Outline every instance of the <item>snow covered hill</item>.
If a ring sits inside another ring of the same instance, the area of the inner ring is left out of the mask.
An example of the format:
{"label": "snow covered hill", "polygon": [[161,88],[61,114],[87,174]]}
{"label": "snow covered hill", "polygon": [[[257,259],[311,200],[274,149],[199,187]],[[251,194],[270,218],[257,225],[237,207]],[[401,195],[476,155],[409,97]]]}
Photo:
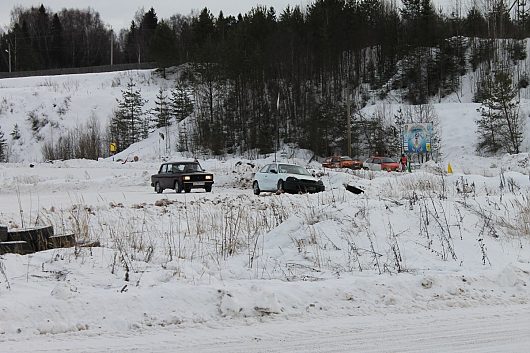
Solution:
{"label": "snow covered hill", "polygon": [[[116,99],[121,99],[122,93],[131,79],[136,83],[142,94],[143,98],[149,101],[145,108],[146,112],[153,107],[156,94],[159,88],[170,89],[173,83],[169,80],[164,80],[150,70],[132,70],[120,72],[21,78],[5,79],[0,80],[0,128],[4,133],[7,140],[12,143],[10,161],[34,162],[43,160],[41,149],[45,141],[55,141],[69,129],[83,127],[91,116],[98,121],[103,129],[107,127],[113,112],[117,105]],[[29,116],[37,117],[42,123],[37,132],[32,131]],[[16,123],[19,127],[21,135],[20,139],[13,141],[9,135],[13,130]]]}

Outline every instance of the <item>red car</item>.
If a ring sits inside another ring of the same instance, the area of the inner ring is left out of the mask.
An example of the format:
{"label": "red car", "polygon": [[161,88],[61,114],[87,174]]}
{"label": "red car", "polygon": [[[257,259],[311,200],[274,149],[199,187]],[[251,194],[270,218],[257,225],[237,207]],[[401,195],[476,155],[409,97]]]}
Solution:
{"label": "red car", "polygon": [[350,157],[346,156],[333,156],[331,157],[327,157],[322,164],[323,167],[328,168],[344,168],[357,169],[361,169],[363,164],[361,160],[355,160]]}
{"label": "red car", "polygon": [[400,164],[392,158],[388,157],[371,157],[366,160],[363,164],[363,169],[371,170],[376,171],[400,171]]}

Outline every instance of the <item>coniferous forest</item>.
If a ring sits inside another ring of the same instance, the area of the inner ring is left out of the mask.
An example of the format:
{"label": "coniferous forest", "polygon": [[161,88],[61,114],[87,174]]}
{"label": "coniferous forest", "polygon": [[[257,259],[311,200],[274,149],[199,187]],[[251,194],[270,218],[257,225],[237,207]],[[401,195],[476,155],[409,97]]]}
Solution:
{"label": "coniferous forest", "polygon": [[[266,153],[273,151],[279,142],[292,143],[321,155],[327,155],[338,149],[346,151],[344,135],[347,107],[351,108],[354,154],[362,153],[359,136],[373,149],[391,150],[394,142],[374,143],[389,127],[377,119],[368,120],[357,112],[373,97],[384,98],[392,91],[400,92],[399,101],[415,105],[427,104],[432,96],[442,97],[458,91],[461,77],[469,70],[479,70],[486,82],[492,70],[503,69],[503,64],[526,58],[526,47],[522,40],[527,37],[530,27],[526,5],[518,2],[492,1],[441,12],[428,0],[404,0],[401,8],[386,0],[317,0],[305,8],[293,7],[282,9],[256,7],[247,13],[234,16],[212,13],[206,8],[199,13],[186,16],[179,14],[158,14],[154,8],[138,12],[128,28],[115,33],[93,9],[63,9],[56,13],[44,6],[33,8],[14,7],[10,27],[0,37],[1,48],[11,49],[13,70],[18,71],[108,65],[112,54],[113,64],[155,62],[165,77],[167,68],[179,65],[186,68],[175,83],[174,97],[183,92],[192,92],[196,129],[192,139],[196,145],[215,154],[255,151]],[[121,133],[118,120],[110,128],[120,141],[121,150],[138,139]],[[190,101],[172,107],[176,122],[183,119],[182,110],[190,111]],[[529,81],[523,73],[509,78],[516,85],[525,85]],[[476,102],[486,100],[488,95],[477,82]],[[7,53],[1,50],[0,71],[8,71]],[[504,46],[507,56],[498,58],[498,45]],[[156,126],[162,127],[168,119],[159,117]],[[161,110],[165,103],[160,101],[156,103]],[[134,127],[140,129],[142,122]]]}

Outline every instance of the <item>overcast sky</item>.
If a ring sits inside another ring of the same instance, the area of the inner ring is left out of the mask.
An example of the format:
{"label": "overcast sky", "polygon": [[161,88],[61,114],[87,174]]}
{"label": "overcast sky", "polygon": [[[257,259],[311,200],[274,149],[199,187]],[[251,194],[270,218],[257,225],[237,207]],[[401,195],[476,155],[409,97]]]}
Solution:
{"label": "overcast sky", "polygon": [[298,5],[306,6],[311,1],[307,0],[156,0],[63,0],[43,0],[39,1],[33,0],[0,0],[0,28],[5,29],[10,23],[10,13],[14,6],[20,5],[28,8],[32,6],[37,7],[42,3],[45,7],[50,8],[53,12],[57,12],[64,8],[76,8],[80,9],[90,7],[99,13],[103,22],[110,25],[116,30],[128,27],[138,9],[143,7],[146,11],[153,7],[159,19],[168,18],[172,15],[178,13],[185,15],[191,14],[192,10],[198,10],[207,7],[216,17],[221,9],[225,15],[236,15],[239,13],[245,13],[258,4],[274,7],[277,13],[280,13],[289,3],[291,6]]}

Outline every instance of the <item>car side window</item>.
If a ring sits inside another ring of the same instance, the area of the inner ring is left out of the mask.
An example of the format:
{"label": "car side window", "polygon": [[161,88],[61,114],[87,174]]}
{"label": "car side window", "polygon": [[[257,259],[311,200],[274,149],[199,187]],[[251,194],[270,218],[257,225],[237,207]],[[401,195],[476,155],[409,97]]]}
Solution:
{"label": "car side window", "polygon": [[278,170],[278,169],[277,165],[273,164],[271,164],[269,169],[268,172],[271,173],[276,172],[277,174]]}
{"label": "car side window", "polygon": [[167,173],[167,165],[165,164],[163,165],[162,165],[159,172],[160,174],[164,174]]}

